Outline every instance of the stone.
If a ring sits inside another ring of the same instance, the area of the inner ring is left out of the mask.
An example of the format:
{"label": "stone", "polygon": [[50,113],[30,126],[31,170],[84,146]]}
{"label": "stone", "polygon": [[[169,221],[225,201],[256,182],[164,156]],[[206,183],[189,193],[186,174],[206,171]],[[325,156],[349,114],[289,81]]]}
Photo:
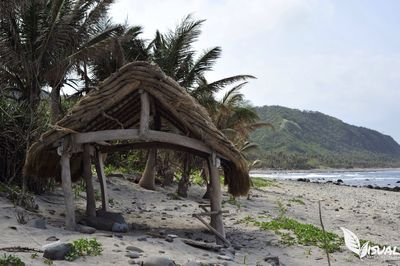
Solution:
{"label": "stone", "polygon": [[138,252],[134,251],[127,251],[127,252],[126,256],[132,259],[135,259],[140,257],[142,255]]}
{"label": "stone", "polygon": [[276,256],[267,256],[269,257],[265,257],[264,260],[264,261],[269,263],[273,266],[278,266],[280,265],[279,258]]}
{"label": "stone", "polygon": [[59,239],[58,238],[54,236],[51,236],[47,238],[46,241],[58,241]]}
{"label": "stone", "polygon": [[99,209],[96,213],[96,217],[84,217],[80,223],[83,223],[98,230],[111,231],[112,231],[113,225],[116,223],[122,224],[126,224],[125,220],[121,213],[108,212],[100,210]]}
{"label": "stone", "polygon": [[127,246],[126,249],[128,251],[133,251],[142,253],[145,252],[141,249],[137,247],[133,246]]}
{"label": "stone", "polygon": [[81,233],[88,234],[92,234],[96,232],[96,229],[92,227],[83,225],[79,225],[78,228],[79,232]]}
{"label": "stone", "polygon": [[111,232],[115,232],[124,233],[128,232],[129,229],[128,224],[124,223],[120,224],[122,223],[114,223],[111,230],[113,231]]}
{"label": "stone", "polygon": [[143,266],[174,266],[176,265],[174,261],[166,257],[150,257],[143,261]]}
{"label": "stone", "polygon": [[46,220],[42,218],[37,218],[39,219],[33,219],[28,222],[28,225],[35,228],[40,229],[47,229],[46,224]]}
{"label": "stone", "polygon": [[138,263],[134,260],[128,260],[128,264],[133,265],[137,265]]}
{"label": "stone", "polygon": [[140,237],[136,239],[139,241],[147,241],[147,238],[145,237]]}
{"label": "stone", "polygon": [[233,258],[229,256],[225,255],[218,255],[217,259],[231,261],[233,261]]}
{"label": "stone", "polygon": [[44,257],[51,260],[64,260],[67,254],[72,251],[73,246],[69,243],[55,242],[57,243],[52,243],[44,246],[44,252],[43,257]]}
{"label": "stone", "polygon": [[173,242],[174,240],[172,237],[168,236],[166,238],[165,236],[165,241],[169,242]]}
{"label": "stone", "polygon": [[202,266],[203,264],[201,262],[193,261],[189,261],[185,263],[184,266]]}

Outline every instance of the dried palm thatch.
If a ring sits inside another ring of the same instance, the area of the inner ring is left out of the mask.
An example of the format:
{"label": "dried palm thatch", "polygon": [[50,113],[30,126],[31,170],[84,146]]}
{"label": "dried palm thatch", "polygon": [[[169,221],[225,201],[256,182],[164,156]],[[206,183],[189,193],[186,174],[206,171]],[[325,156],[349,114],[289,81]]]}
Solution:
{"label": "dried palm thatch", "polygon": [[[220,161],[225,173],[225,182],[228,186],[229,192],[234,195],[244,195],[248,192],[250,183],[246,162],[240,153],[228,139],[213,124],[206,110],[192,97],[172,79],[166,76],[158,67],[145,62],[134,62],[124,66],[101,83],[98,87],[80,100],[63,119],[58,122],[53,128],[42,135],[39,141],[33,144],[28,151],[24,168],[24,175],[33,178],[59,178],[60,174],[59,157],[56,153],[56,146],[61,139],[70,134],[105,130],[137,127],[140,121],[140,99],[139,90],[146,91],[152,99],[153,105],[153,112],[159,112],[161,118],[178,129],[181,134],[201,141],[224,158]],[[71,173],[74,180],[80,178],[82,170],[81,154],[75,153],[71,159]]]}

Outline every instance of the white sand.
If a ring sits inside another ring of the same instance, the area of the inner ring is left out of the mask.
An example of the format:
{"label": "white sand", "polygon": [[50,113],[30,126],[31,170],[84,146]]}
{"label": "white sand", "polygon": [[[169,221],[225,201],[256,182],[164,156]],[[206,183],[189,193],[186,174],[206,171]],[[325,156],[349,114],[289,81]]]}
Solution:
{"label": "white sand", "polygon": [[[279,212],[277,201],[283,202],[287,209],[287,216],[302,222],[319,226],[318,199],[322,199],[322,211],[325,228],[338,234],[343,235],[339,227],[345,227],[357,234],[359,238],[370,240],[376,243],[400,246],[400,213],[399,194],[395,192],[323,184],[305,183],[293,181],[278,181],[279,187],[269,187],[262,190],[253,190],[251,201],[244,198],[238,199],[238,207],[225,202],[224,209],[230,212],[224,218],[228,238],[234,245],[243,247],[237,251],[233,262],[228,262],[228,265],[255,265],[267,256],[278,256],[283,265],[327,265],[325,253],[319,247],[285,246],[280,243],[279,236],[269,231],[261,231],[256,227],[237,222],[246,216],[257,217],[261,215],[277,216]],[[190,215],[201,211],[197,204],[207,202],[201,199],[204,189],[197,186],[190,187],[188,200],[172,200],[167,194],[175,191],[177,188],[160,188],[156,191],[147,191],[126,180],[112,177],[109,186],[110,196],[116,204],[110,210],[123,213],[127,222],[133,224],[134,230],[119,237],[112,233],[97,231],[93,236],[62,230],[63,218],[60,214],[64,213],[63,198],[60,190],[38,197],[39,214],[25,212],[30,219],[39,216],[47,217],[48,229],[38,229],[18,224],[16,220],[16,209],[6,198],[0,198],[0,247],[20,246],[38,248],[49,243],[46,239],[54,235],[62,241],[69,241],[83,237],[96,237],[103,245],[104,250],[102,256],[81,258],[73,262],[57,261],[53,265],[128,265],[129,258],[125,257],[125,246],[132,245],[145,250],[142,258],[154,256],[164,256],[173,259],[176,263],[183,264],[190,260],[205,262],[223,263],[225,261],[217,259],[217,253],[191,247],[176,239],[172,243],[146,235],[149,230],[154,231],[165,230],[167,234],[175,234],[180,237],[211,240],[215,238],[206,232],[204,226]],[[332,265],[400,265],[400,260],[396,262],[396,257],[377,257],[360,260],[344,247],[342,251],[330,254]],[[21,257],[27,265],[44,265],[40,253],[38,258],[32,259],[29,253],[12,253]],[[78,208],[82,214],[85,207],[83,198],[76,201]],[[301,199],[305,205],[290,201],[290,199]],[[137,241],[142,236],[147,236],[147,241]],[[228,195],[224,193],[224,200],[229,199]],[[9,228],[14,225],[18,230]],[[56,212],[50,215],[51,210]],[[0,251],[0,255],[6,252]]]}

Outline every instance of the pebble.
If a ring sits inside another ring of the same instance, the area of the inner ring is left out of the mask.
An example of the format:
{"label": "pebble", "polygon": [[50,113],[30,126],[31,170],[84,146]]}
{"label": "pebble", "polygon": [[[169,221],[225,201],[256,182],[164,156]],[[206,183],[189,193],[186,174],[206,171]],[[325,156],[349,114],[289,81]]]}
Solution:
{"label": "pebble", "polygon": [[143,261],[143,266],[174,266],[176,265],[174,261],[168,258],[164,257],[150,257]]}
{"label": "pebble", "polygon": [[280,265],[279,258],[276,256],[267,256],[269,257],[265,257],[264,260],[264,261],[269,263],[273,266],[278,266]]}
{"label": "pebble", "polygon": [[194,261],[189,261],[185,264],[183,265],[186,266],[199,266],[204,265],[200,262]]}
{"label": "pebble", "polygon": [[147,241],[147,238],[145,237],[140,237],[136,239],[139,241]]}
{"label": "pebble", "polygon": [[47,238],[46,241],[58,241],[59,239],[58,238],[54,236],[51,236]]}
{"label": "pebble", "polygon": [[114,223],[112,226],[112,232],[116,232],[123,233],[128,232],[128,224],[124,223]]}
{"label": "pebble", "polygon": [[218,257],[217,258],[222,260],[233,261],[233,258],[229,256],[225,255],[218,255]]}
{"label": "pebble", "polygon": [[46,224],[46,220],[41,218],[37,219],[33,219],[28,222],[28,225],[35,228],[42,229],[47,229]]}
{"label": "pebble", "polygon": [[88,234],[92,234],[96,232],[96,229],[94,228],[89,226],[79,225],[79,232],[81,233]]}
{"label": "pebble", "polygon": [[142,253],[145,252],[141,249],[137,247],[133,246],[127,246],[126,249],[128,251],[133,251]]}
{"label": "pebble", "polygon": [[126,256],[132,259],[138,258],[142,255],[138,252],[134,251],[127,251],[127,252]]}

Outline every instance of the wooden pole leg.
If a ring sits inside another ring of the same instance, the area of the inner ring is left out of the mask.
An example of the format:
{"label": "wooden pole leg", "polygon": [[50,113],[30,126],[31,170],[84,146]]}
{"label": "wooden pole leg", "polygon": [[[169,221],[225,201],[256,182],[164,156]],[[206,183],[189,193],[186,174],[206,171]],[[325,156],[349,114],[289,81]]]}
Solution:
{"label": "wooden pole leg", "polygon": [[84,146],[83,153],[83,176],[85,181],[86,187],[87,204],[86,207],[86,215],[90,217],[95,217],[96,215],[96,207],[95,194],[93,186],[91,168],[91,161],[90,148],[89,144],[85,144]]}
{"label": "wooden pole leg", "polygon": [[99,151],[96,151],[96,160],[95,165],[97,174],[99,179],[101,191],[102,205],[102,210],[105,211],[109,211],[109,207],[108,202],[109,202],[108,197],[106,179],[104,172],[104,163],[103,159],[104,155]]}
{"label": "wooden pole leg", "polygon": [[64,152],[61,156],[61,161],[60,159],[61,166],[61,170],[62,186],[64,194],[64,199],[66,207],[66,227],[64,227],[68,230],[75,230],[76,228],[75,216],[74,197],[72,190],[71,174],[70,169],[70,154]]}
{"label": "wooden pole leg", "polygon": [[[221,191],[221,187],[219,177],[218,164],[217,159],[215,153],[213,153],[210,159],[210,194],[211,212],[217,213],[211,215],[211,225],[219,234],[225,238],[225,233],[221,209],[221,198],[222,200]],[[217,244],[223,244],[223,241],[217,237],[216,240]]]}
{"label": "wooden pole leg", "polygon": [[149,149],[148,157],[144,171],[141,178],[139,182],[139,185],[143,188],[150,190],[155,190],[155,171],[157,153],[157,149],[151,148],[153,149]]}

